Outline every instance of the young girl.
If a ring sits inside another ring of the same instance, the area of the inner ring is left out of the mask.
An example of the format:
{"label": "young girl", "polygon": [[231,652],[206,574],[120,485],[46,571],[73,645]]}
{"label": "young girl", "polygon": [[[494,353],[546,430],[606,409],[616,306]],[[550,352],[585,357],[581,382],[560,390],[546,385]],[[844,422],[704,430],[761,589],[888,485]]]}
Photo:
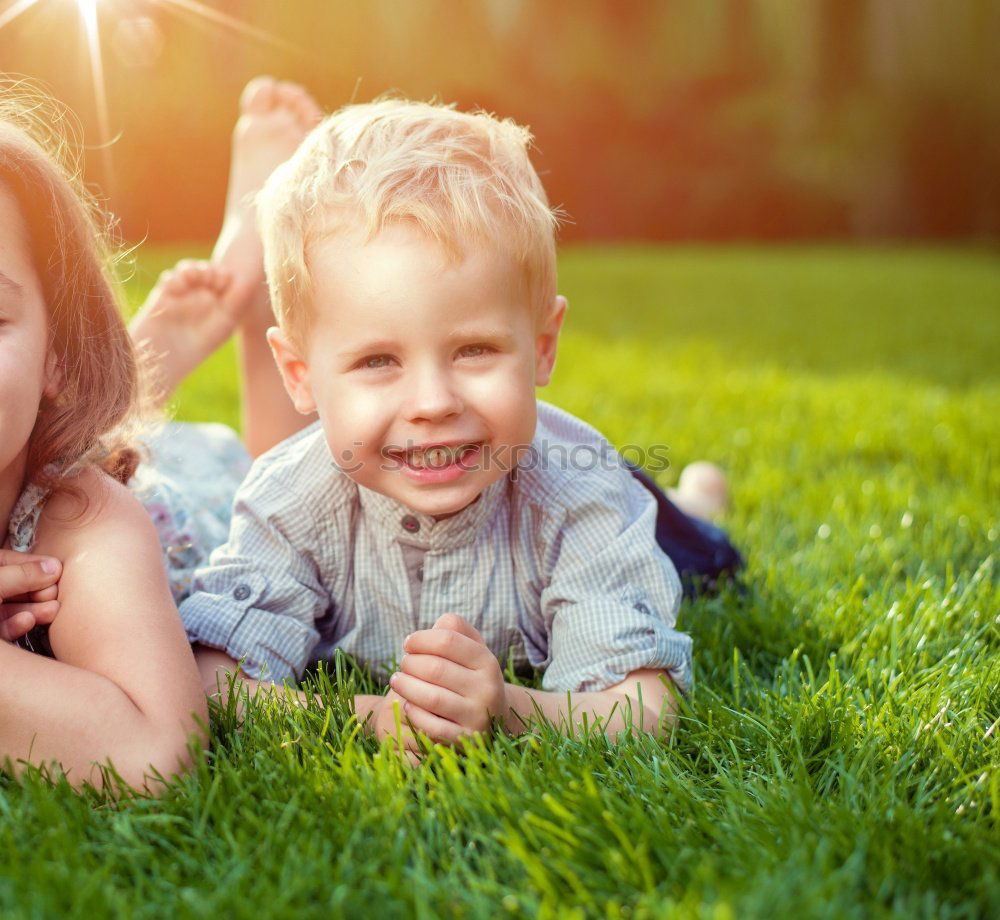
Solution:
{"label": "young girl", "polygon": [[[107,762],[132,786],[149,788],[150,776],[174,774],[189,764],[192,740],[203,744],[207,709],[201,681],[174,604],[185,593],[192,569],[227,535],[229,503],[251,457],[223,426],[167,426],[156,436],[142,438],[155,451],[156,463],[137,467],[139,455],[126,436],[136,413],[138,362],[106,269],[107,255],[96,209],[74,173],[60,164],[59,114],[15,85],[0,85],[0,559],[0,639],[0,655],[6,679],[0,692],[0,756],[18,770],[26,764],[58,764],[73,783],[100,782]],[[247,86],[236,131],[226,218],[212,264],[187,262],[164,274],[132,327],[162,402],[185,375],[238,330],[244,382],[245,428],[250,449],[259,453],[306,423],[286,400],[262,333],[272,321],[264,284],[262,255],[250,198],[278,162],[288,157],[321,113],[300,87],[260,78]]]}
{"label": "young girl", "polygon": [[[206,710],[195,665],[167,588],[156,533],[148,515],[122,484],[131,476],[137,456],[120,434],[134,411],[137,367],[105,266],[95,214],[80,185],[38,141],[54,132],[5,93],[0,104],[0,521],[6,523],[3,562],[11,563],[11,550],[36,554],[19,582],[7,564],[0,582],[7,636],[37,622],[50,622],[51,658],[0,642],[0,756],[15,765],[59,763],[73,784],[102,781],[99,766],[111,761],[123,780],[140,788],[155,771],[169,776],[188,764],[191,739],[202,741]],[[57,569],[44,578],[32,578],[32,565]],[[58,575],[58,602],[51,586]]]}

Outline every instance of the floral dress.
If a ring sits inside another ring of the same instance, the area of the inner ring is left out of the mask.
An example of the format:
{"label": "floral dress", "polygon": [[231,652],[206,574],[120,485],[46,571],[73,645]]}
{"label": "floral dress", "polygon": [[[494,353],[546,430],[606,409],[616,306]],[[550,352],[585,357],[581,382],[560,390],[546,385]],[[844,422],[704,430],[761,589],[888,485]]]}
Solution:
{"label": "floral dress", "polygon": [[[227,540],[234,493],[250,468],[251,458],[234,431],[220,424],[167,423],[146,434],[142,440],[149,450],[150,460],[141,464],[128,486],[147,510],[158,532],[169,582],[175,602],[179,603],[189,594],[194,570],[207,561],[211,551]],[[37,526],[49,493],[35,484],[28,484],[16,502],[9,521],[8,538],[11,550],[30,553],[34,545]],[[16,643],[22,647],[52,657],[47,626],[38,626]]]}

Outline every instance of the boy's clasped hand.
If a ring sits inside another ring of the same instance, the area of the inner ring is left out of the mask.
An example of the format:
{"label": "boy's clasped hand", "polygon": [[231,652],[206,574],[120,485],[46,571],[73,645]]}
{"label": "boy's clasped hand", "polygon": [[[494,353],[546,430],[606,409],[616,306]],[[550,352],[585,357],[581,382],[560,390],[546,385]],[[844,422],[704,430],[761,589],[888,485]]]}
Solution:
{"label": "boy's clasped hand", "polygon": [[[488,731],[494,719],[506,720],[509,709],[503,675],[498,661],[475,628],[456,613],[448,613],[439,618],[432,629],[414,632],[405,640],[399,670],[390,677],[390,686],[401,705],[403,721],[435,742],[450,745],[463,736]],[[394,713],[379,713],[376,722],[377,734],[395,733]],[[390,703],[383,709],[392,709]]]}

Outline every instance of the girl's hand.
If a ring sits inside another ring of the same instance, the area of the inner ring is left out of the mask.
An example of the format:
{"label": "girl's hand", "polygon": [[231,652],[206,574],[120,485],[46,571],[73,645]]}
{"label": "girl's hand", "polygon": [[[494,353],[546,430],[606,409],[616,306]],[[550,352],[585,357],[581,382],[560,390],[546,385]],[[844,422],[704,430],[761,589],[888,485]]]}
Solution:
{"label": "girl's hand", "polygon": [[405,702],[404,717],[413,727],[426,734],[435,742],[452,745],[462,736],[490,731],[493,718],[506,722],[510,708],[500,665],[476,629],[457,614],[444,614],[431,629],[415,632],[407,638],[399,671],[390,678],[390,686]]}
{"label": "girl's hand", "polygon": [[61,574],[61,563],[53,558],[0,549],[0,640],[14,641],[29,632],[36,626],[48,624],[54,620],[59,610],[58,591],[58,581]]}

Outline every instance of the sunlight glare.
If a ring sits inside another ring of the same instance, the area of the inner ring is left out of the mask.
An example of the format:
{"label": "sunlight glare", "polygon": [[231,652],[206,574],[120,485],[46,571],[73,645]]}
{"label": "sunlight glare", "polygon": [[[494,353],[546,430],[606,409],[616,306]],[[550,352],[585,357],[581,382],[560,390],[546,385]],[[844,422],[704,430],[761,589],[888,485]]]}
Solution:
{"label": "sunlight glare", "polygon": [[0,28],[2,28],[11,22],[39,1],[37,0],[18,0],[0,13]]}
{"label": "sunlight glare", "polygon": [[[107,184],[113,185],[110,145],[112,141],[106,83],[100,35],[99,7],[105,0],[68,0],[76,7],[87,47],[99,134],[99,144],[103,149]],[[215,8],[201,0],[125,0],[125,6],[134,8],[146,4],[186,18],[189,22],[229,32],[241,38],[253,40],[292,52],[301,57],[306,53],[295,44]],[[0,30],[40,2],[40,0],[14,0],[0,8]],[[149,49],[157,45],[147,36],[146,61],[159,55],[159,49],[150,53]],[[105,13],[121,17],[121,12],[113,12],[106,7]],[[148,19],[155,26],[155,21]]]}
{"label": "sunlight glare", "polygon": [[254,26],[236,17],[227,14],[197,0],[151,0],[158,6],[170,9],[175,13],[188,13],[194,22],[203,21],[230,31],[242,37],[249,38],[276,47],[296,52],[301,51],[295,44]]}
{"label": "sunlight glare", "polygon": [[98,0],[76,0],[81,16],[88,29],[92,28],[96,29],[97,19],[97,6]]}
{"label": "sunlight glare", "polygon": [[[99,0],[76,0],[84,29],[87,45],[99,132],[99,143],[104,146],[109,143],[111,133],[99,29],[97,8]],[[112,172],[109,149],[105,146],[104,150],[106,181],[112,183]]]}

